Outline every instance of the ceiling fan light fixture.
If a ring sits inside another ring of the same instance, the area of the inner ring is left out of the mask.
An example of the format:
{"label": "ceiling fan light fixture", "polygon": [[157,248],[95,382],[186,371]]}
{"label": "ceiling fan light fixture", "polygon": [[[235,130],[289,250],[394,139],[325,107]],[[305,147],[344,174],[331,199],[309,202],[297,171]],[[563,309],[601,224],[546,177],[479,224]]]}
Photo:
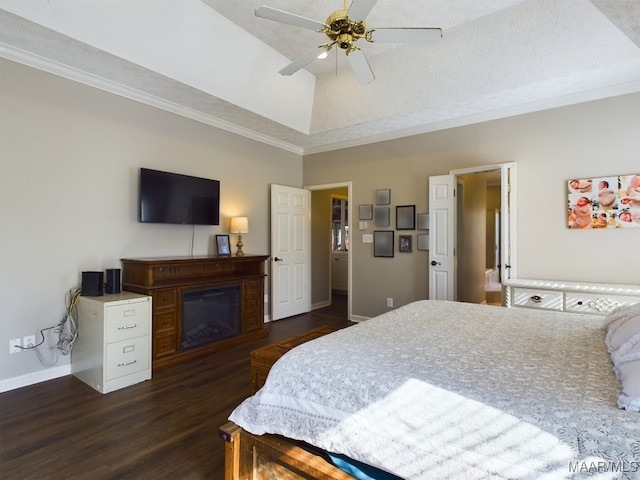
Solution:
{"label": "ceiling fan light fixture", "polygon": [[283,75],[290,75],[303,68],[316,59],[325,59],[334,44],[344,50],[349,63],[358,81],[363,84],[370,83],[375,78],[370,66],[363,52],[355,43],[361,38],[370,43],[401,43],[430,44],[434,43],[442,37],[442,30],[438,28],[424,28],[420,27],[400,28],[385,28],[368,30],[364,20],[378,0],[352,0],[351,6],[347,9],[347,0],[343,0],[343,9],[331,13],[324,24],[320,22],[304,17],[266,6],[262,6],[255,10],[256,16],[286,24],[314,30],[327,36],[331,42],[317,46],[324,50],[319,53],[316,49],[309,51],[278,72]]}
{"label": "ceiling fan light fixture", "polygon": [[346,33],[348,34],[342,34],[338,36],[336,40],[337,44],[341,49],[345,50],[349,50],[353,47],[352,46],[354,40],[351,34]]}

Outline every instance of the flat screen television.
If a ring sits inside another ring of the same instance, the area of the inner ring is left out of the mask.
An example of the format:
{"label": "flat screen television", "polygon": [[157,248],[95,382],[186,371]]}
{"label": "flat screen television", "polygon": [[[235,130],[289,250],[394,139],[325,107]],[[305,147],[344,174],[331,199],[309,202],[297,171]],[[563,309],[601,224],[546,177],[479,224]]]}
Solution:
{"label": "flat screen television", "polygon": [[139,221],[147,223],[160,223],[202,225],[219,225],[220,182],[216,180],[154,170],[141,167],[139,182]]}

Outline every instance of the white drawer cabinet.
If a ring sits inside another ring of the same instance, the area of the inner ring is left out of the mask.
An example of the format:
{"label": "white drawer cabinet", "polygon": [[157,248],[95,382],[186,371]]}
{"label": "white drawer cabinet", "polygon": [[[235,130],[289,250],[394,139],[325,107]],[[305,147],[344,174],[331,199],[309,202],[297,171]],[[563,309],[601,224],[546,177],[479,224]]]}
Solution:
{"label": "white drawer cabinet", "polygon": [[122,292],[117,294],[94,297],[80,297],[77,307],[78,311],[78,337],[74,344],[71,355],[72,374],[102,393],[106,393],[138,383],[151,378],[151,297],[129,292]]}
{"label": "white drawer cabinet", "polygon": [[555,291],[548,291],[537,289],[514,287],[512,290],[512,306],[539,308],[541,309],[563,311],[563,293]]}
{"label": "white drawer cabinet", "polygon": [[636,303],[640,303],[640,298],[626,295],[597,294],[580,292],[567,292],[565,295],[565,311],[580,313],[605,314],[620,306],[628,305]]}
{"label": "white drawer cabinet", "polygon": [[568,282],[518,279],[505,281],[505,303],[507,307],[521,307],[600,315],[604,315],[621,306],[640,303],[640,286]]}

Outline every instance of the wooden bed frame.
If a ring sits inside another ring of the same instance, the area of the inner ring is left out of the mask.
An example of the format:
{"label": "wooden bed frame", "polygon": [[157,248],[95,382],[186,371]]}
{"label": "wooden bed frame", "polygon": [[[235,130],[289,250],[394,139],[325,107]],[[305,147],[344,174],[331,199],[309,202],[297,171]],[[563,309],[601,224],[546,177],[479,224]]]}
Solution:
{"label": "wooden bed frame", "polygon": [[[220,427],[220,435],[225,441],[225,480],[313,480],[355,480],[352,476],[334,466],[321,451],[309,445],[276,435],[253,435],[232,422]],[[605,315],[618,306],[635,303],[640,300],[640,288],[632,286],[591,284],[532,280],[512,280],[505,283],[506,306]],[[332,328],[322,327],[256,350],[251,353],[251,376],[254,392],[261,388],[271,367],[282,355],[300,344],[331,332]]]}
{"label": "wooden bed frame", "polygon": [[[225,480],[258,480],[267,479],[290,480],[308,479],[325,480],[354,480],[354,478],[336,467],[324,457],[321,451],[310,446],[276,435],[252,435],[231,421],[220,427],[220,437],[225,440]],[[250,374],[254,393],[261,388],[272,365],[283,355],[294,347],[337,330],[335,327],[323,326],[252,351],[250,359],[251,365]]]}
{"label": "wooden bed frame", "polygon": [[297,442],[275,435],[254,435],[247,432],[232,422],[228,422],[220,428],[220,437],[225,440],[225,473],[224,480],[266,480],[270,479],[289,480],[355,480],[352,476],[339,469],[329,462],[317,451],[304,447]]}

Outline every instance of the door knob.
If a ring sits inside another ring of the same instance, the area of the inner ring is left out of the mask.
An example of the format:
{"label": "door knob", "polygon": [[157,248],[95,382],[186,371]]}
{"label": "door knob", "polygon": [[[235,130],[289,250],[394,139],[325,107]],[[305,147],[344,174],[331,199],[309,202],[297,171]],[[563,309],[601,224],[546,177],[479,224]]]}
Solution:
{"label": "door knob", "polygon": [[430,262],[432,266],[442,265],[441,264],[441,262],[438,262],[434,260]]}
{"label": "door knob", "polygon": [[273,259],[277,262],[282,261],[284,261],[284,260],[278,257],[276,257]]}

